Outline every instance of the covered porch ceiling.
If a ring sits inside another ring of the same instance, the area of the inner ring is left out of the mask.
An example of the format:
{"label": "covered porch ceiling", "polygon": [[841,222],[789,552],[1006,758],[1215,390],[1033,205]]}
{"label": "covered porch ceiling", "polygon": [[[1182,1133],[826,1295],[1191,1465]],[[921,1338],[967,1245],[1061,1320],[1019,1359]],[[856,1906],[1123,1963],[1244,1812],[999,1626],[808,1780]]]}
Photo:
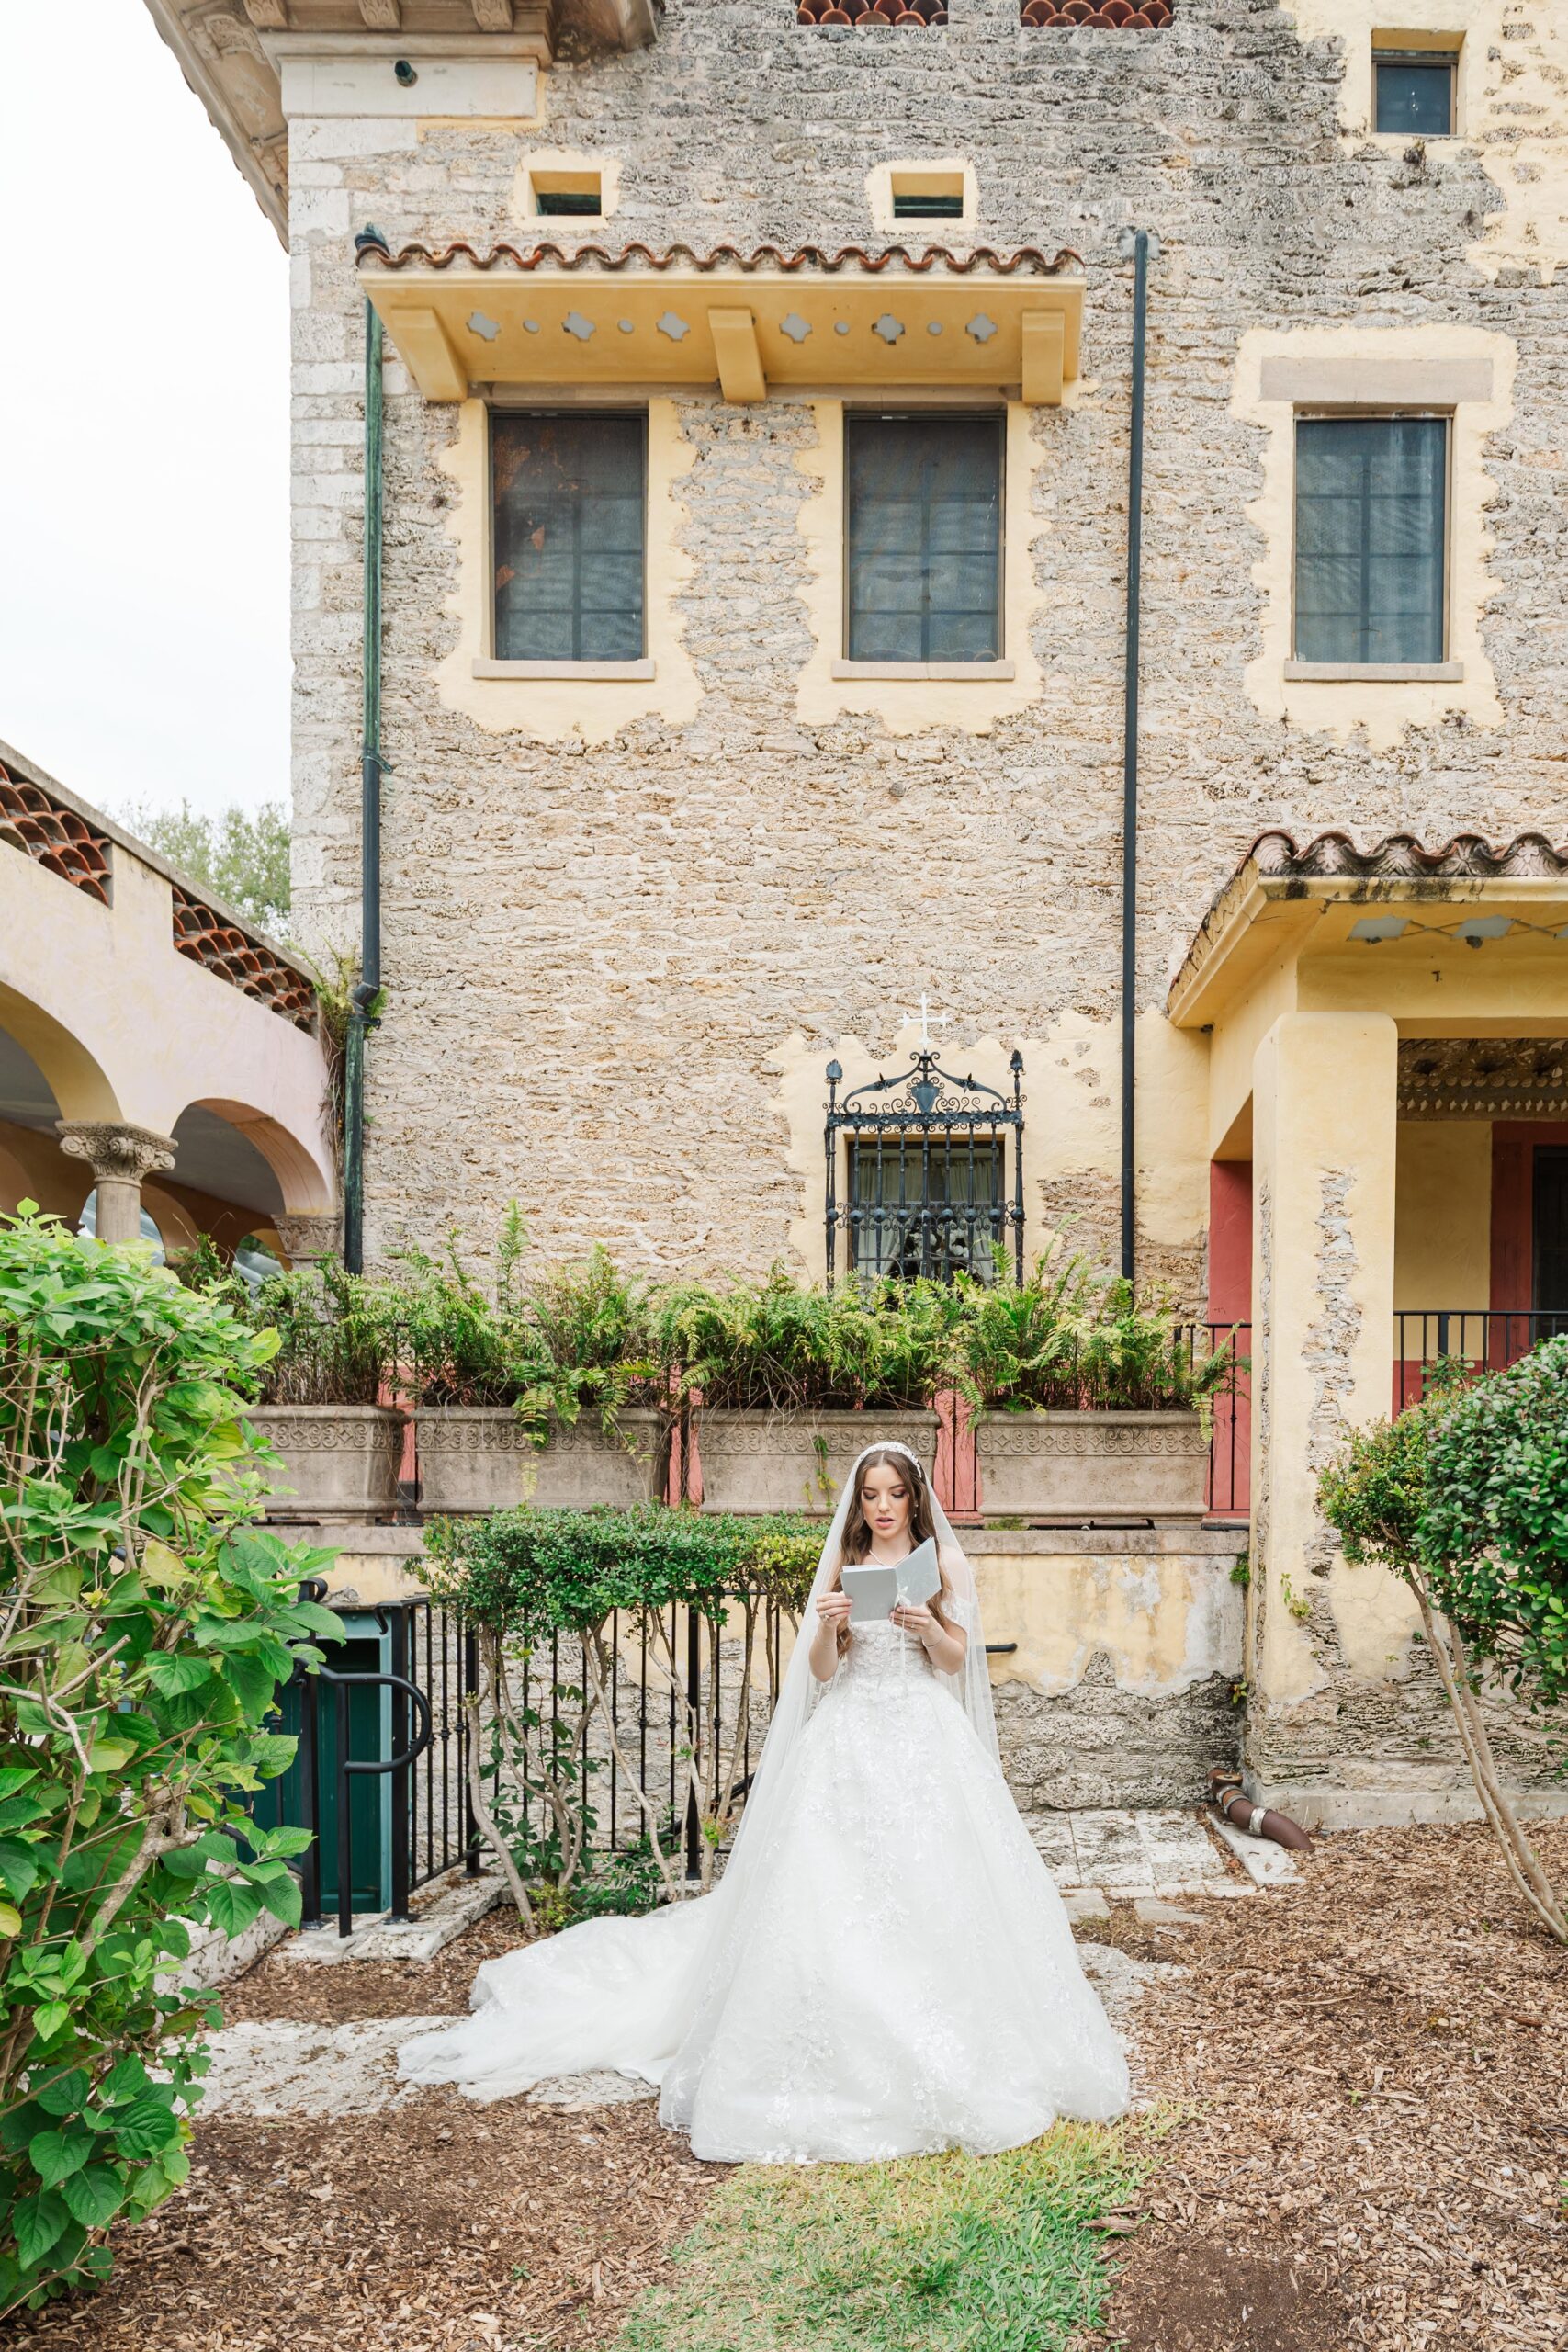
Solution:
{"label": "covered porch ceiling", "polygon": [[1078,373],[1084,277],[1076,254],[1027,249],[1003,255],[986,248],[960,257],[942,249],[753,251],[627,248],[497,247],[482,256],[463,244],[441,251],[366,245],[360,257],[364,288],[422,394],[430,401],[458,401],[480,390],[716,386],[728,401],[758,402],[775,388],[819,386],[1014,392],[1029,402],[1055,406]]}
{"label": "covered porch ceiling", "polygon": [[[1568,851],[1532,832],[1497,848],[1478,835],[1461,835],[1434,850],[1401,834],[1363,852],[1345,833],[1324,834],[1302,845],[1285,832],[1262,835],[1213,900],[1171,984],[1166,1009],[1175,1027],[1210,1034],[1210,1150],[1218,1159],[1247,1156],[1253,1056],[1276,1020],[1293,1012],[1364,1012],[1390,1015],[1403,1041],[1568,1039]],[[1486,1071],[1437,1067],[1447,1057],[1402,1053],[1402,1091],[1412,1112],[1486,1111]],[[1514,1109],[1532,1100],[1551,1076],[1514,1059],[1497,1063]],[[1509,1108],[1498,1095],[1493,1115]]]}

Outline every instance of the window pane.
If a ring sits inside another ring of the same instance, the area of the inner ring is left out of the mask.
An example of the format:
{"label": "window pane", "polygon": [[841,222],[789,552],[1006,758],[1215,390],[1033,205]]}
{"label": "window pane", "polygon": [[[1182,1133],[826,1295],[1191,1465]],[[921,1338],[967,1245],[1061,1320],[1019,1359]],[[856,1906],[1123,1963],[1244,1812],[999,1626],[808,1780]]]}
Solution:
{"label": "window pane", "polygon": [[636,660],[644,653],[644,439],[641,415],[525,415],[499,413],[491,419],[495,564],[495,653],[502,660]]}
{"label": "window pane", "polygon": [[849,658],[874,661],[993,660],[999,657],[1001,441],[999,420],[990,417],[852,418],[846,419]]}
{"label": "window pane", "polygon": [[1431,62],[1394,59],[1385,62],[1375,61],[1376,99],[1376,130],[1381,132],[1407,133],[1431,137],[1448,137],[1451,132],[1454,71],[1451,59],[1442,58]]}
{"label": "window pane", "polygon": [[1299,421],[1296,430],[1295,650],[1299,659],[1329,662],[1437,662],[1444,658],[1446,423],[1445,419],[1346,418]]}
{"label": "window pane", "polygon": [[911,1279],[922,1273],[944,1278],[963,1270],[988,1281],[994,1277],[994,1249],[1004,1234],[1002,1143],[990,1135],[933,1138],[929,1144],[901,1137],[853,1136],[850,1149],[850,1219],[854,1269],[858,1274]]}

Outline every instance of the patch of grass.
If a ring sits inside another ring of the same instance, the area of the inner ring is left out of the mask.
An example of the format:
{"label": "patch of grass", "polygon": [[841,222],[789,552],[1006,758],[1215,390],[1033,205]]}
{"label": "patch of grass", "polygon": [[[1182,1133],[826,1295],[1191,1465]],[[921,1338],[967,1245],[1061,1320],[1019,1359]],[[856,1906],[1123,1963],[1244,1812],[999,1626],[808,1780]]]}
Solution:
{"label": "patch of grass", "polygon": [[1151,2169],[1162,2123],[1145,2119],[1107,2130],[1065,2122],[1025,2148],[986,2159],[950,2154],[879,2165],[743,2166],[715,2196],[701,2224],[675,2249],[676,2281],[643,2296],[616,2340],[615,2352],[1048,2352],[1099,2319],[1111,2282],[1101,2242],[1089,2224],[1125,2201]]}

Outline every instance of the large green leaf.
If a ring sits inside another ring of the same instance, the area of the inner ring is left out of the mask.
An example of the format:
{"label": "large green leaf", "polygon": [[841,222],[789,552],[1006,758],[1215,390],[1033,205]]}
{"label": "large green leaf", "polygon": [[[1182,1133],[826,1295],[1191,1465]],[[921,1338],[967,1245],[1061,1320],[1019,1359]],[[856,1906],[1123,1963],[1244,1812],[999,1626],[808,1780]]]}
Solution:
{"label": "large green leaf", "polygon": [[152,2095],[137,2098],[129,2108],[112,2117],[112,2127],[119,2154],[129,2158],[158,2154],[175,2144],[179,2139],[179,2124],[172,2110]]}
{"label": "large green leaf", "polygon": [[85,2069],[73,2068],[35,2088],[34,2095],[38,2104],[49,2114],[65,2116],[78,2112],[85,2103],[89,2089],[89,2078]]}
{"label": "large green leaf", "polygon": [[242,1934],[259,1915],[263,1899],[260,1891],[242,1881],[215,1877],[205,1889],[209,1917],[231,1940]]}
{"label": "large green leaf", "polygon": [[11,2229],[23,2269],[35,2270],[54,2247],[73,2218],[59,2190],[50,2189],[37,2196],[21,2200],[14,2209],[11,2218]]}
{"label": "large green leaf", "polygon": [[40,2132],[28,2142],[28,2159],[46,2188],[57,2186],[70,2175],[82,2167],[92,2154],[95,2143],[91,2132],[79,2128],[73,2131]]}
{"label": "large green leaf", "polygon": [[76,2221],[88,2229],[105,2226],[114,2216],[126,2199],[126,2175],[119,2168],[96,2163],[64,2179],[61,2192],[70,2211]]}

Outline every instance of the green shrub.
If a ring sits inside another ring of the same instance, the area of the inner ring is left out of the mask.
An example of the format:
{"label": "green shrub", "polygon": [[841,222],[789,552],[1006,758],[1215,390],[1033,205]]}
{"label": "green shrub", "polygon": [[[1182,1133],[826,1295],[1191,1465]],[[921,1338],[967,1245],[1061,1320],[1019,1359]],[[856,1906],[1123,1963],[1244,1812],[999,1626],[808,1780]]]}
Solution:
{"label": "green shrub", "polygon": [[[750,1519],[649,1504],[626,1510],[521,1510],[434,1524],[427,1532],[427,1580],[434,1598],[458,1609],[478,1632],[479,1687],[468,1698],[470,1801],[525,1920],[557,1918],[581,1875],[592,1872],[596,1778],[611,1757],[640,1814],[648,1853],[667,1894],[680,1893],[675,1856],[688,1801],[695,1803],[703,1825],[703,1883],[738,1814],[748,1711],[742,1706],[727,1732],[713,1711],[715,1677],[705,1677],[705,1708],[691,1705],[681,1612],[694,1612],[708,1648],[722,1636],[739,1648],[731,1690],[746,1691],[773,1605],[797,1621],[808,1598],[822,1532],[793,1519]],[[615,1612],[637,1628],[639,1657],[674,1726],[675,1811],[660,1760],[632,1755],[619,1738],[611,1703]],[[557,1705],[531,1702],[536,1687],[553,1681]]]}
{"label": "green shrub", "polygon": [[1568,1945],[1568,1893],[1555,1888],[1502,1782],[1479,1696],[1488,1669],[1540,1710],[1558,1705],[1564,1693],[1564,1643],[1568,1631],[1568,1339],[1549,1341],[1506,1371],[1475,1380],[1457,1363],[1427,1367],[1422,1401],[1394,1419],[1349,1433],[1338,1459],[1319,1475],[1319,1503],[1351,1562],[1385,1565],[1403,1578],[1416,1597],[1427,1644],[1447,1696],[1476,1792],[1517,1885],[1532,1912],[1558,1940]]}
{"label": "green shrub", "polygon": [[758,1408],[784,1412],[866,1408],[891,1409],[925,1407],[952,1380],[958,1315],[954,1291],[936,1283],[844,1284],[829,1292],[797,1281],[777,1265],[760,1283],[735,1279],[716,1287],[700,1279],[668,1283],[654,1296],[651,1312],[654,1352],[674,1384],[700,1395],[706,1408]]}
{"label": "green shrub", "polygon": [[[265,1403],[285,1405],[371,1405],[379,1401],[394,1374],[397,1340],[396,1311],[385,1285],[346,1272],[339,1264],[331,1261],[275,1275],[261,1286],[250,1317],[256,1329],[276,1332],[276,1351],[265,1371],[262,1391]],[[227,1285],[220,1285],[220,1295],[231,1296]]]}
{"label": "green shrub", "polygon": [[535,1443],[544,1446],[556,1428],[573,1425],[584,1411],[596,1411],[606,1431],[613,1431],[621,1407],[654,1396],[646,1280],[622,1272],[601,1247],[581,1261],[526,1275],[521,1269],[527,1236],[515,1203],[511,1204],[498,1239],[493,1280],[488,1289],[464,1264],[455,1231],[439,1260],[416,1251],[404,1254],[400,1282],[388,1291],[389,1307],[400,1328],[409,1382],[419,1403],[439,1406],[512,1406]]}
{"label": "green shrub", "polygon": [[297,1598],[299,1579],[325,1556],[286,1547],[244,1524],[258,1455],[240,1414],[260,1385],[276,1341],[243,1323],[224,1300],[183,1287],[137,1250],[80,1241],[28,1205],[0,1224],[0,2313],[107,2275],[109,2224],[146,2214],[186,2176],[186,2112],[197,2098],[210,2002],[159,1989],[157,1976],[188,1953],[187,1921],[240,1933],[263,1908],[296,1923],[300,1895],[287,1862],[304,1833],[254,1829],[245,1800],[288,1764],[294,1744],[268,1729],[279,1684],[336,1621]]}
{"label": "green shrub", "polygon": [[964,1276],[959,1283],[962,1393],[981,1411],[1205,1408],[1210,1398],[1229,1383],[1238,1366],[1228,1346],[1195,1359],[1164,1292],[1136,1293],[1128,1282],[1094,1268],[1082,1253],[1040,1256],[1021,1283],[1002,1277],[988,1285]]}

